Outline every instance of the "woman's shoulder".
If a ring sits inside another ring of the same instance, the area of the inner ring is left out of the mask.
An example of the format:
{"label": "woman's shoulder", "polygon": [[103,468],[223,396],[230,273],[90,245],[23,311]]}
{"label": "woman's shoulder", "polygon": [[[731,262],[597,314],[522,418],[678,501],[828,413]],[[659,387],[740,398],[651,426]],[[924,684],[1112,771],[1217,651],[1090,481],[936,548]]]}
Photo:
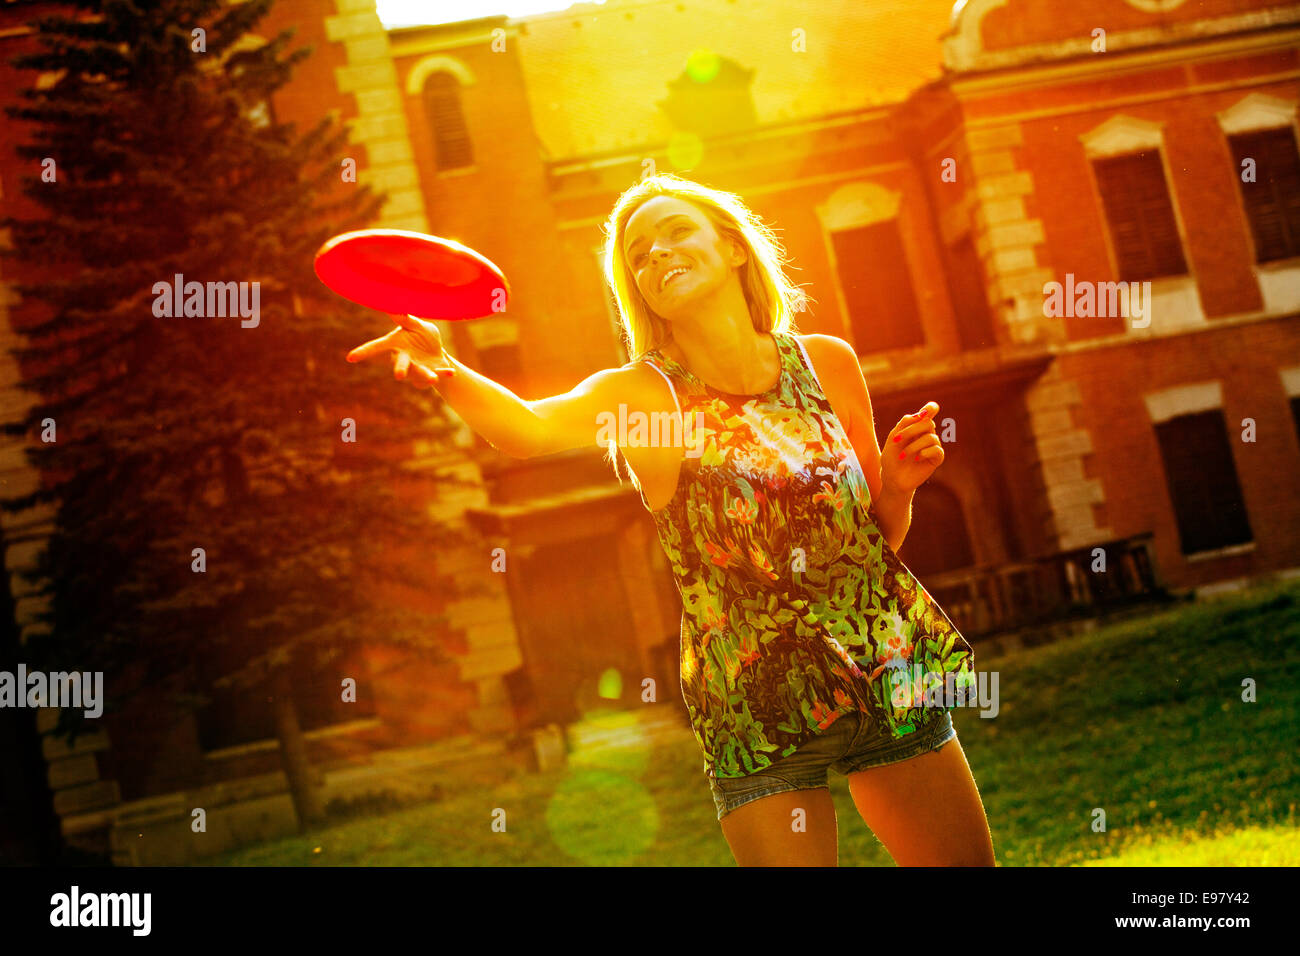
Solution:
{"label": "woman's shoulder", "polygon": [[824,356],[828,364],[838,364],[848,361],[857,363],[857,353],[853,346],[842,338],[822,333],[792,333],[795,339],[803,345],[810,358],[816,360],[817,356]]}
{"label": "woman's shoulder", "polygon": [[855,348],[842,338],[820,333],[795,333],[795,338],[803,347],[808,362],[824,385],[829,384],[834,389],[834,383],[842,380],[847,376],[860,375],[861,368]]}
{"label": "woman's shoulder", "polygon": [[661,406],[668,387],[672,387],[673,399],[668,400],[668,410],[674,409],[676,394],[681,384],[672,376],[670,367],[663,362],[657,350],[652,350],[634,359],[630,360],[616,370],[620,374],[620,378],[630,389],[637,404],[643,404],[656,407]]}

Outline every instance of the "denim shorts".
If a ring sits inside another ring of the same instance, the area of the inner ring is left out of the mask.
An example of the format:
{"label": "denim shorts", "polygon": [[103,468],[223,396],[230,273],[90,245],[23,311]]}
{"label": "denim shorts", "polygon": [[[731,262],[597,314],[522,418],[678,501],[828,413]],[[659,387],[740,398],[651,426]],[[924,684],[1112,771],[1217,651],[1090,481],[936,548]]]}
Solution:
{"label": "denim shorts", "polygon": [[899,738],[890,736],[858,711],[843,714],[821,733],[805,742],[794,752],[758,772],[739,777],[709,778],[719,821],[738,807],[769,795],[796,790],[829,788],[827,769],[832,768],[842,775],[899,762],[938,749],[957,736],[948,709],[934,708],[914,732]]}

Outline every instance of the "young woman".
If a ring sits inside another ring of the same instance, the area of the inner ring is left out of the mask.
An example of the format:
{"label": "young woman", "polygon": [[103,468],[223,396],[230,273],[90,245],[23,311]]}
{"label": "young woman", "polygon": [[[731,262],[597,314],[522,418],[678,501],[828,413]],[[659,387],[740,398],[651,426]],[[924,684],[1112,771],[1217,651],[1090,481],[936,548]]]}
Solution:
{"label": "young woman", "polygon": [[350,352],[350,362],[392,352],[396,379],[436,389],[466,423],[502,452],[522,459],[598,443],[598,422],[619,412],[679,423],[672,442],[652,439],[609,451],[627,463],[671,564],[683,603],[680,681],[725,837],[739,865],[837,865],[837,826],[826,769],[846,775],[856,808],[899,865],[994,865],[985,811],[948,712],[927,690],[973,680],[973,654],[968,644],[895,553],[908,529],[912,493],[944,459],[931,402],[890,431],[883,455],[877,444],[869,395],[853,347],[833,336],[794,333],[792,318],[805,299],[782,271],[786,261],[778,239],[737,197],[667,173],[642,180],[619,197],[605,227],[605,276],[614,291],[632,363],[595,373],[565,394],[527,402],[444,352],[435,324],[399,316],[397,329]]}

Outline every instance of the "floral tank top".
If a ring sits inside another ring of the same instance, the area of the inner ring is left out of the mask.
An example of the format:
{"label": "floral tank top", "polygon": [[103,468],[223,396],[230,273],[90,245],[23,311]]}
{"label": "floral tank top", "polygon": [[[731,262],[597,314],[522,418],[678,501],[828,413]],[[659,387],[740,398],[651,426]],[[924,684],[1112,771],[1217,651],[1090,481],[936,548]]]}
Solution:
{"label": "floral tank top", "polygon": [[884,736],[901,737],[914,731],[945,685],[967,687],[974,683],[972,647],[899,558],[879,530],[866,478],[845,432],[822,389],[802,343],[791,333],[773,333],[783,367],[777,384],[759,395],[732,395],[710,387],[657,348],[639,358],[660,373],[672,388],[685,441],[676,491],[670,503],[652,515],[683,604],[680,632],[680,684],[708,776],[739,777],[765,769],[851,711],[866,715]]}

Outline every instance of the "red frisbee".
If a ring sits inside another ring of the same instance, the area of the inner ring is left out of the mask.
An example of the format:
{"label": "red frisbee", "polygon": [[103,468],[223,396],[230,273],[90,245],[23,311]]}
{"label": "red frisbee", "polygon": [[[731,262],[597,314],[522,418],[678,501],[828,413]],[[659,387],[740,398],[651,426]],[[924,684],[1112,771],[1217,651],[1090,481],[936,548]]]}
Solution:
{"label": "red frisbee", "polygon": [[315,254],[314,269],[321,281],[335,292],[356,303],[391,314],[407,314],[426,319],[466,320],[502,312],[511,292],[505,275],[495,264],[475,250],[449,239],[410,231],[387,229],[368,229],[341,234],[327,240]]}

